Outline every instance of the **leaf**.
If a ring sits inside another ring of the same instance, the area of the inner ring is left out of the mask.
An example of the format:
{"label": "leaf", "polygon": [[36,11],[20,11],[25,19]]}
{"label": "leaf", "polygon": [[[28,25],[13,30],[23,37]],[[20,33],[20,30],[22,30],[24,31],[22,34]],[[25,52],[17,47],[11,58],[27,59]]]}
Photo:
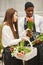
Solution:
{"label": "leaf", "polygon": [[32,32],[33,28],[34,23],[29,21],[27,24],[29,29],[30,29]]}
{"label": "leaf", "polygon": [[18,52],[24,51],[25,54],[30,52],[31,50],[31,49],[24,47],[19,46],[18,48]]}
{"label": "leaf", "polygon": [[24,41],[23,39],[20,43],[20,46],[24,46]]}
{"label": "leaf", "polygon": [[39,41],[43,41],[43,33],[39,35],[38,34],[37,38]]}

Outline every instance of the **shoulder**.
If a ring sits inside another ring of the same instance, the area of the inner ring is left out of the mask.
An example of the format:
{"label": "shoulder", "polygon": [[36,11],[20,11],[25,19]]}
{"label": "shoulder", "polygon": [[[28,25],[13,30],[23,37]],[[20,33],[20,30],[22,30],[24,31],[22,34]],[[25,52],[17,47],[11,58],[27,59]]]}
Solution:
{"label": "shoulder", "polygon": [[21,17],[21,18],[18,22],[20,23],[24,21],[25,17]]}
{"label": "shoulder", "polygon": [[4,25],[2,29],[3,31],[7,30],[5,31],[10,30],[10,27],[8,25]]}
{"label": "shoulder", "polygon": [[42,23],[43,21],[43,16],[41,16],[37,14],[33,15],[35,16],[35,23],[38,24]]}
{"label": "shoulder", "polygon": [[43,16],[36,14],[33,15],[37,18],[43,18]]}

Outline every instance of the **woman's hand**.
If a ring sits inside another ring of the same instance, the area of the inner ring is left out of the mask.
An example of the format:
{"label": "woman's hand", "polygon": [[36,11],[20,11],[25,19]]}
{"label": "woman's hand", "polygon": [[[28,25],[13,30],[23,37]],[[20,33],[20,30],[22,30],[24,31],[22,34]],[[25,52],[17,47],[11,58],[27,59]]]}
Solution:
{"label": "woman's hand", "polygon": [[22,36],[22,40],[27,41],[29,39],[31,39],[27,36],[23,37]]}
{"label": "woman's hand", "polygon": [[9,48],[10,50],[11,53],[14,49],[14,46],[12,46]]}

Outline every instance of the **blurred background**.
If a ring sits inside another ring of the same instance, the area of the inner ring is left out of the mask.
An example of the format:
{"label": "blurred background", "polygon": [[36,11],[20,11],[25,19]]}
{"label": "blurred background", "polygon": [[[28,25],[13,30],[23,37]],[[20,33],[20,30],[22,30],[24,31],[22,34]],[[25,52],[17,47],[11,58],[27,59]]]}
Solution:
{"label": "blurred background", "polygon": [[[42,16],[43,16],[43,0],[0,0],[0,51],[2,47],[3,49],[1,42],[1,30],[2,26],[1,26],[5,13],[7,9],[12,7],[13,8],[17,10],[18,12],[18,19],[19,19],[24,16],[25,16],[24,5],[27,1],[29,1],[33,3],[35,7],[34,11],[35,9],[34,13],[38,14]],[[43,26],[43,25],[42,24],[42,26]]]}
{"label": "blurred background", "polygon": [[0,25],[2,23],[5,13],[7,9],[12,7],[16,9],[18,12],[19,19],[23,16],[25,15],[24,6],[25,2],[30,1],[34,4],[35,8],[35,12],[34,13],[38,14],[43,16],[43,0],[0,0]]}
{"label": "blurred background", "polygon": [[[2,22],[4,18],[5,13],[8,8],[13,8],[17,10],[18,12],[18,19],[21,19],[21,17],[25,16],[24,5],[27,1],[29,1],[33,3],[35,7],[34,9],[34,13],[37,14],[41,15],[42,17],[43,15],[43,0],[0,0],[0,60],[2,56],[1,51],[3,48],[1,41],[2,35],[1,36],[2,32],[1,34],[2,30]],[[0,65],[2,65],[2,62],[0,62]],[[43,29],[43,24],[41,25],[42,27]]]}

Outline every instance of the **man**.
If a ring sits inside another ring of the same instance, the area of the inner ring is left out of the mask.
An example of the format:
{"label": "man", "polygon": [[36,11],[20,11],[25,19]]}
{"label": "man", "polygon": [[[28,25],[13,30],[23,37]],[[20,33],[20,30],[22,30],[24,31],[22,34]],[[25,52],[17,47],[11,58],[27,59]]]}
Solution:
{"label": "man", "polygon": [[[32,18],[34,23],[34,26],[33,26],[34,30],[33,29],[34,33],[33,34],[34,34],[33,36],[35,40],[35,34],[37,35],[37,34],[41,33],[41,27],[40,26],[41,21],[43,18],[41,16],[34,14],[34,5],[31,2],[27,2],[25,3],[25,13],[26,13],[26,16],[25,17],[21,18],[21,20],[18,22],[18,32],[19,32],[19,37],[26,36],[26,32],[25,31],[27,29],[27,21],[29,21]],[[35,32],[37,32],[36,34]],[[35,34],[34,33],[35,33]]]}
{"label": "man", "polygon": [[[25,10],[26,16],[22,18],[21,19],[18,23],[18,27],[19,37],[23,37],[26,36],[28,26],[27,28],[27,21],[30,21],[28,20],[33,19],[34,24],[33,29],[32,33],[33,32],[32,36],[33,35],[32,39],[29,40],[33,41],[36,37],[36,35],[40,34],[42,29],[41,28],[40,24],[41,24],[42,21],[40,20],[43,20],[43,17],[42,17],[38,15],[34,14],[34,5],[30,2],[26,2],[25,5]],[[26,63],[26,64],[31,65],[38,65],[38,62],[36,62],[40,60],[38,59],[40,58],[36,57],[32,59],[27,62]],[[42,59],[42,58],[41,57],[41,59]],[[40,63],[39,62],[39,64],[40,64]],[[42,62],[42,64],[43,64],[43,63]]]}

